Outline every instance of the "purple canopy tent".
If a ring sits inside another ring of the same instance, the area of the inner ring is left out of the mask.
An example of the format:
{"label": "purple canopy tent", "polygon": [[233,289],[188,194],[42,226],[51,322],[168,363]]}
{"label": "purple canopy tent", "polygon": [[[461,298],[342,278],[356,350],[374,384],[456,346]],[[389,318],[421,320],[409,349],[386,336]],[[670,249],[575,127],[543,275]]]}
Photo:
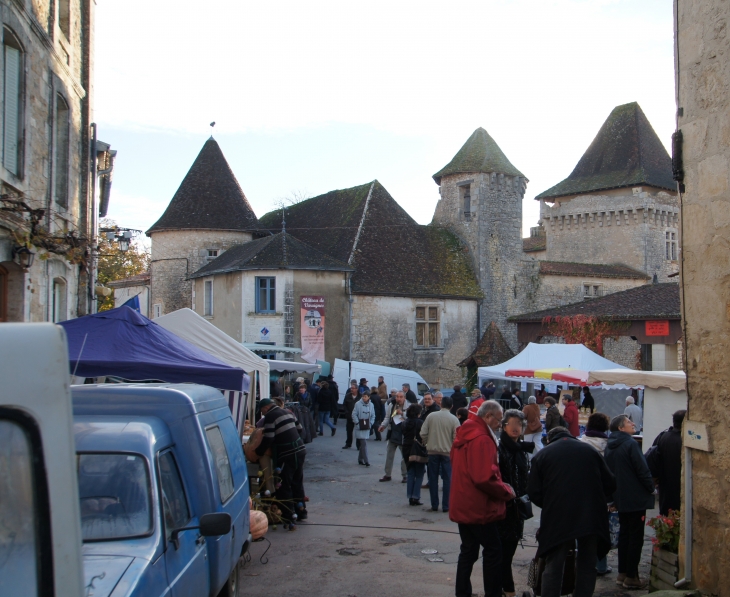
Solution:
{"label": "purple canopy tent", "polygon": [[60,323],[67,335],[71,373],[81,377],[115,376],[130,380],[157,380],[173,383],[199,383],[220,389],[242,391],[244,370],[230,366],[156,324],[131,308],[123,306],[118,308]]}

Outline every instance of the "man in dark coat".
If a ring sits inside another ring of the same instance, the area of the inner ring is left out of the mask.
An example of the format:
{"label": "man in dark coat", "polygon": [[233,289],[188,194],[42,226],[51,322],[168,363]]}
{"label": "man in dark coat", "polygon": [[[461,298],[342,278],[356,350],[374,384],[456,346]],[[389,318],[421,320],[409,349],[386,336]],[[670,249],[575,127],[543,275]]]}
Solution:
{"label": "man in dark coat", "polygon": [[508,386],[504,386],[502,393],[499,398],[498,401],[504,410],[507,410],[511,408],[511,402],[512,394]]}
{"label": "man in dark coat", "polygon": [[461,386],[457,384],[453,386],[454,392],[451,397],[452,403],[451,414],[456,415],[457,410],[461,408],[468,408],[468,401],[465,395],[461,390]]}
{"label": "man in dark coat", "polygon": [[574,596],[591,596],[595,588],[597,558],[605,556],[610,547],[607,505],[616,488],[616,482],[600,454],[588,444],[577,440],[564,427],[556,427],[549,433],[549,444],[532,458],[527,492],[531,500],[542,509],[538,539],[537,557],[545,557],[546,565],[542,580],[542,597],[560,597],[564,565],[568,552],[574,548],[577,539],[578,549]]}
{"label": "man in dark coat", "polygon": [[415,393],[411,389],[409,383],[402,384],[402,389],[404,393],[406,400],[409,404],[418,404],[418,399]]}
{"label": "man in dark coat", "polygon": [[420,415],[421,420],[425,420],[427,416],[433,412],[437,412],[440,411],[440,406],[434,402],[433,396],[430,392],[424,393],[423,404],[422,403],[423,409]]}
{"label": "man in dark coat", "polygon": [[687,410],[680,410],[673,413],[673,426],[659,434],[655,440],[652,447],[647,453],[647,462],[653,477],[657,480],[659,496],[659,504],[660,514],[668,516],[670,510],[679,510],[681,505],[680,495],[681,491],[682,439],[681,430],[683,421]]}
{"label": "man in dark coat", "polygon": [[332,408],[331,415],[334,423],[336,426],[339,416],[339,401],[340,397],[338,385],[335,381],[331,373],[327,378],[330,393],[332,397],[333,406]]}
{"label": "man in dark coat", "polygon": [[617,582],[621,582],[626,589],[642,589],[644,584],[639,577],[638,567],[640,562],[644,537],[644,523],[646,510],[654,507],[654,482],[645,458],[638,444],[632,436],[636,431],[636,425],[623,413],[612,420],[610,426],[611,432],[604,455],[606,463],[616,478],[617,487],[612,500],[619,514],[618,574]]}
{"label": "man in dark coat", "polygon": [[375,410],[375,421],[370,432],[374,432],[375,436],[375,441],[381,441],[382,439],[379,429],[380,424],[384,418],[384,406],[381,397],[378,392],[377,388],[373,388],[370,395],[370,399]]}
{"label": "man in dark coat", "polygon": [[480,388],[480,391],[484,399],[487,400],[492,399],[495,393],[496,389],[493,382],[488,382],[485,380]]}
{"label": "man in dark coat", "polygon": [[342,449],[348,449],[352,446],[354,426],[354,422],[352,420],[352,415],[356,402],[360,400],[361,396],[358,386],[357,381],[353,379],[351,382],[350,387],[347,391],[344,398],[343,404],[345,412],[346,424],[346,434],[347,432],[346,442]]}

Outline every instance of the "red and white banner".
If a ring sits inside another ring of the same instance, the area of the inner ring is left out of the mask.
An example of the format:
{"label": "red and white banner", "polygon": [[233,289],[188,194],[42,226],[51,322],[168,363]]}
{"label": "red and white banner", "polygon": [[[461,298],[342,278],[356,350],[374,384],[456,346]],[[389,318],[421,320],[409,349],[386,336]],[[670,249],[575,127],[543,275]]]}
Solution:
{"label": "red and white banner", "polygon": [[325,329],[325,298],[321,296],[301,296],[301,344],[302,350],[301,357],[303,361],[313,364],[318,360],[325,361],[324,331]]}

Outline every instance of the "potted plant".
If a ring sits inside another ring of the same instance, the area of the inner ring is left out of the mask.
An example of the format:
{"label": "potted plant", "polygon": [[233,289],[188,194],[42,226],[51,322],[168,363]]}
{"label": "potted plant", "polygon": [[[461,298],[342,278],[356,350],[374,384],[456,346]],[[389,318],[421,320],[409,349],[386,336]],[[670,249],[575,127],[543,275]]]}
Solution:
{"label": "potted plant", "polygon": [[648,520],[646,524],[654,529],[655,537],[651,539],[654,546],[652,556],[650,586],[650,590],[674,590],[674,584],[678,579],[678,551],[680,536],[680,511],[671,509],[668,516],[659,515]]}

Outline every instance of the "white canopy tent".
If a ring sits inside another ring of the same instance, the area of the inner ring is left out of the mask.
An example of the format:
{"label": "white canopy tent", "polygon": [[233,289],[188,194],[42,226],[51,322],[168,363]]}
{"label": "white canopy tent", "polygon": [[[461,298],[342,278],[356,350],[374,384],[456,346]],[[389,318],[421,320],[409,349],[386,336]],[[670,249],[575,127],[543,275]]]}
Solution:
{"label": "white canopy tent", "polygon": [[295,362],[276,360],[265,360],[269,365],[270,371],[276,371],[282,373],[296,372],[307,373],[319,373],[321,370],[321,366],[317,364],[314,364]]}
{"label": "white canopy tent", "polygon": [[244,347],[224,332],[190,309],[184,308],[157,318],[153,321],[169,331],[221,360],[225,363],[242,369],[251,375],[251,382],[253,386],[252,397],[248,405],[249,420],[253,421],[255,397],[256,378],[258,374],[260,395],[262,399],[270,396],[269,374],[271,361],[263,359]]}
{"label": "white canopy tent", "polygon": [[478,374],[479,380],[488,379],[499,379],[513,381],[521,381],[538,384],[550,383],[550,379],[543,377],[506,375],[507,371],[520,370],[524,371],[569,368],[586,372],[597,370],[613,369],[630,371],[631,370],[600,356],[587,348],[582,344],[543,344],[529,343],[527,347],[513,358],[500,364],[488,367],[478,367]]}

